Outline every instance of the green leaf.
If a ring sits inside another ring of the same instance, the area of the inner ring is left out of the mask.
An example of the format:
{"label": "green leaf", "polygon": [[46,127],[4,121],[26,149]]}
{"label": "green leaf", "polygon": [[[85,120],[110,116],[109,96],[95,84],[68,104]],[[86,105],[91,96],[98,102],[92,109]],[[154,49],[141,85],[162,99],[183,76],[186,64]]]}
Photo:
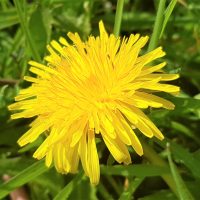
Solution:
{"label": "green leaf", "polygon": [[19,19],[17,14],[16,9],[10,8],[12,9],[9,9],[5,11],[1,11],[0,14],[0,30],[6,28],[7,28],[16,24],[19,23]]}
{"label": "green leaf", "polygon": [[36,184],[39,186],[49,190],[52,195],[53,196],[57,195],[58,191],[59,192],[61,191],[65,184],[64,183],[65,180],[63,179],[67,177],[62,174],[58,173],[54,167],[52,168],[46,172],[42,174],[33,180],[31,183]]}
{"label": "green leaf", "polygon": [[150,195],[145,196],[139,199],[142,200],[177,200],[177,197],[169,190],[163,190],[161,191],[157,191],[154,193]]}
{"label": "green leaf", "polygon": [[13,190],[32,180],[43,173],[49,169],[45,166],[45,165],[43,160],[42,160],[35,163],[29,167],[25,169],[11,179],[7,182],[1,185],[0,188],[0,199],[4,197],[8,194]]}
{"label": "green leaf", "polygon": [[106,166],[101,165],[101,174],[110,175],[131,176],[143,177],[150,176],[157,176],[170,173],[169,172],[169,170],[167,167],[163,167],[149,164],[134,164],[132,165],[127,165],[129,166],[124,165]]}
{"label": "green leaf", "polygon": [[176,157],[177,158],[183,162],[185,166],[187,166],[191,171],[193,175],[199,178],[200,178],[200,167],[199,169],[200,164],[200,160],[199,160],[191,153],[186,149],[182,147],[182,146],[175,143],[171,143],[171,150],[172,152]]}
{"label": "green leaf", "polygon": [[164,15],[164,19],[161,32],[160,34],[160,38],[161,38],[163,34],[167,24],[174,8],[177,2],[177,0],[171,0],[170,4],[168,6],[165,11]]}
{"label": "green leaf", "polygon": [[180,132],[185,134],[186,136],[191,138],[194,139],[200,146],[200,139],[195,135],[193,131],[192,131],[186,126],[178,122],[174,121],[171,122],[172,129],[174,129]]}
{"label": "green leaf", "polygon": [[33,164],[34,160],[32,159],[28,159],[24,157],[17,157],[15,158],[1,158],[0,161],[1,165],[0,163],[0,176],[6,173],[6,174],[10,174],[9,175],[13,176],[19,173],[24,169],[28,167]]}
{"label": "green leaf", "polygon": [[169,146],[168,147],[168,159],[172,175],[176,184],[178,193],[179,194],[179,198],[182,200],[194,200],[193,196],[192,195],[188,189],[181,176],[180,175],[176,166],[173,162],[171,156],[171,154]]}
{"label": "green leaf", "polygon": [[[13,146],[17,146],[17,139],[22,135],[20,134],[26,131],[25,127],[21,126],[16,127],[8,125],[7,123],[6,125],[2,125],[2,127],[0,129],[0,145],[5,144],[3,145]],[[5,136],[6,134],[6,138]]]}
{"label": "green leaf", "polygon": [[195,99],[190,97],[186,98],[180,97],[174,97],[166,95],[163,97],[167,99],[170,101],[174,104],[175,104],[175,108],[173,111],[163,110],[164,109],[160,110],[156,109],[151,112],[150,115],[151,117],[155,119],[155,121],[159,123],[160,124],[168,126],[169,125],[165,123],[167,118],[169,121],[168,120],[169,124],[171,121],[171,117],[174,116],[181,117],[179,116],[184,116],[185,118],[190,117],[191,113],[195,113],[198,111],[200,111],[200,101],[199,99]]}
{"label": "green leaf", "polygon": [[200,178],[200,167],[199,169],[200,164],[200,160],[195,154],[191,153],[184,147],[174,142],[170,142],[170,140],[166,138],[165,140],[161,141],[155,140],[156,142],[164,148],[166,147],[166,143],[169,142],[170,144],[170,148],[172,153],[175,158],[176,159],[177,159],[187,167],[192,173],[195,177]]}
{"label": "green leaf", "polygon": [[[51,18],[48,12],[46,12],[46,9],[41,7],[42,6],[38,6],[36,10],[33,12],[29,21],[29,28],[33,42],[36,44],[36,48],[39,53],[39,54],[43,56],[46,50],[47,40],[49,35],[50,29],[49,21]],[[45,19],[43,18],[45,17]],[[46,26],[45,24],[46,22]],[[45,13],[45,16],[44,15]]]}
{"label": "green leaf", "polygon": [[54,198],[54,200],[64,200],[68,199],[68,198],[71,193],[76,187],[78,184],[82,179],[83,173],[81,172],[78,173],[80,174],[77,174],[75,178],[74,178],[59,192]]}
{"label": "green leaf", "polygon": [[195,109],[200,109],[200,101],[199,99],[189,98],[184,98],[170,97],[169,100],[171,100],[175,105],[175,110],[172,112],[170,113],[173,115],[179,115],[193,111],[197,110]]}

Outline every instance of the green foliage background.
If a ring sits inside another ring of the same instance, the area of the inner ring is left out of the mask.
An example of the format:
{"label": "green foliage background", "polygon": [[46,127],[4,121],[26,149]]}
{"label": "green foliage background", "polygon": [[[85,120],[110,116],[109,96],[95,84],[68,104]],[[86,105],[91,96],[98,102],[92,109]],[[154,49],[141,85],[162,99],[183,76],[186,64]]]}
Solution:
{"label": "green foliage background", "polygon": [[[20,89],[29,86],[23,79],[24,74],[29,74],[27,62],[32,59],[39,61],[47,54],[46,45],[53,39],[57,39],[61,36],[65,37],[68,31],[79,33],[84,40],[91,34],[98,35],[98,22],[102,19],[108,31],[112,33],[117,2],[113,0],[34,0],[30,1],[20,0],[0,0],[0,123],[0,177],[7,174],[14,178],[5,184],[0,178],[0,199],[9,199],[8,194],[14,189],[24,184],[29,198],[35,200],[44,200],[51,199],[60,200],[64,199],[77,200],[115,199],[126,200],[132,199],[149,200],[200,199],[200,138],[199,134],[200,126],[200,25],[200,0],[168,0],[161,15],[164,19],[159,28],[165,27],[158,44],[163,47],[167,54],[164,59],[168,62],[167,71],[171,73],[179,73],[181,77],[173,83],[181,86],[181,94],[176,97],[164,95],[176,105],[176,109],[172,111],[161,109],[148,109],[149,116],[162,131],[167,138],[161,142],[155,139],[147,140],[143,137],[145,152],[144,157],[139,157],[130,148],[132,159],[134,164],[129,166],[117,165],[112,158],[102,142],[98,143],[99,156],[101,163],[101,182],[95,187],[90,185],[89,180],[81,172],[76,175],[69,174],[65,175],[58,174],[53,168],[47,169],[42,161],[37,162],[32,157],[33,152],[41,142],[41,137],[34,143],[20,149],[16,143],[17,139],[27,130],[30,120],[19,120],[11,121],[7,106],[14,101],[14,97]],[[121,35],[128,35],[133,32],[151,36],[159,3],[165,0],[125,0],[121,29]]]}

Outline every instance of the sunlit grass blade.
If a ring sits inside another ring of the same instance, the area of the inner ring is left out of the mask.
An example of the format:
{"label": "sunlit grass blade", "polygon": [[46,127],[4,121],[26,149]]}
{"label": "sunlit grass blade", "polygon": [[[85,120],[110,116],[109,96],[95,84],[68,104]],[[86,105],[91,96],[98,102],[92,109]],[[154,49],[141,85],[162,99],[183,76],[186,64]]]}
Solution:
{"label": "sunlit grass blade", "polygon": [[1,185],[0,188],[0,199],[1,199],[7,195],[13,190],[23,185],[24,184],[29,182],[49,169],[45,166],[45,165],[43,160],[42,160],[35,163],[29,167],[25,169],[11,179],[7,182]]}
{"label": "sunlit grass blade", "polygon": [[166,0],[160,0],[159,3],[158,9],[156,17],[154,26],[152,35],[149,43],[148,50],[149,51],[153,50],[158,44],[159,38],[162,28],[162,27],[164,16],[163,14],[165,9]]}
{"label": "sunlit grass blade", "polygon": [[122,16],[123,12],[124,0],[118,0],[117,3],[117,7],[115,17],[114,29],[113,31],[115,35],[115,36],[119,36],[121,24]]}
{"label": "sunlit grass blade", "polygon": [[177,189],[180,200],[194,200],[193,196],[192,195],[188,189],[182,178],[179,173],[177,168],[175,164],[173,163],[171,155],[169,143],[167,143],[167,147],[168,159],[172,175],[174,179]]}
{"label": "sunlit grass blade", "polygon": [[162,24],[162,29],[160,34],[160,38],[161,38],[163,34],[167,24],[172,13],[172,11],[173,11],[175,6],[177,2],[177,0],[171,0],[170,4],[168,6],[165,11],[163,25]]}
{"label": "sunlit grass blade", "polygon": [[77,184],[82,180],[83,172],[78,172],[80,173],[75,176],[77,177],[75,177],[60,191],[54,198],[54,200],[64,200],[68,199],[68,198],[71,193],[76,187]]}

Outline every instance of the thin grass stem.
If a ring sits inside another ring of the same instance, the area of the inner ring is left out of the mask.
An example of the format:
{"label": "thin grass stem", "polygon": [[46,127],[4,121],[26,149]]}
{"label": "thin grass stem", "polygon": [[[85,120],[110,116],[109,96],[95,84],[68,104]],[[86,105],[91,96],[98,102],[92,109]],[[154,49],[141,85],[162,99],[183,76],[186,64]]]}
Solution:
{"label": "thin grass stem", "polygon": [[158,9],[156,17],[154,26],[153,31],[149,44],[148,48],[148,52],[154,49],[156,48],[154,47],[157,47],[159,40],[160,35],[162,30],[162,24],[164,19],[164,15],[166,0],[160,0],[159,2]]}
{"label": "thin grass stem", "polygon": [[[150,146],[143,140],[141,140],[144,151],[144,156],[153,164],[161,166],[169,167],[167,163],[150,147],[152,146]],[[172,191],[178,196],[178,192],[176,188],[176,185],[173,178],[171,174],[166,174],[168,175],[162,175],[163,180],[164,180]]]}
{"label": "thin grass stem", "polygon": [[114,31],[113,31],[115,36],[118,37],[120,33],[121,24],[123,11],[124,1],[125,0],[118,0],[117,3],[117,5],[115,17],[114,27]]}

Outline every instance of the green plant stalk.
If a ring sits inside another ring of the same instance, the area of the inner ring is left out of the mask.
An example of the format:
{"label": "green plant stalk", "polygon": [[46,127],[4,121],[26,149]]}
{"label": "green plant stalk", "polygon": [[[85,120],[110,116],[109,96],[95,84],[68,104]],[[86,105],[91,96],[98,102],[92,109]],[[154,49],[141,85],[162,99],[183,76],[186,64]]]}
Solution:
{"label": "green plant stalk", "polygon": [[172,159],[171,154],[170,147],[170,143],[167,143],[167,151],[169,164],[171,171],[172,176],[174,179],[179,197],[180,200],[194,200],[194,199],[191,193],[190,192],[182,179],[181,175],[179,173],[177,168]]}
{"label": "green plant stalk", "polygon": [[177,2],[177,0],[171,0],[171,1],[165,11],[163,22],[162,29],[159,37],[161,38],[165,30],[166,26],[173,11]]}
{"label": "green plant stalk", "polygon": [[164,15],[166,0],[160,0],[159,3],[158,9],[156,17],[154,26],[153,31],[149,44],[148,48],[148,52],[154,49],[158,44],[159,39],[162,29],[162,24],[164,19]]}
{"label": "green plant stalk", "polygon": [[[144,156],[152,163],[156,165],[168,167],[168,164],[153,150],[145,141],[141,140],[141,141],[143,148],[144,152]],[[171,174],[166,174],[168,175],[162,175],[163,180],[166,182],[169,187],[176,195],[178,198],[178,193],[176,189],[176,185],[173,178]]]}
{"label": "green plant stalk", "polygon": [[124,1],[125,0],[118,0],[117,3],[117,5],[115,17],[114,27],[114,31],[113,31],[115,36],[117,37],[119,36],[121,24],[123,11]]}
{"label": "green plant stalk", "polygon": [[16,7],[18,15],[22,29],[23,30],[27,40],[29,46],[32,54],[33,58],[38,61],[42,61],[41,60],[40,56],[33,41],[29,30],[25,19],[23,13],[22,4],[18,1],[20,0],[14,0],[14,3]]}

